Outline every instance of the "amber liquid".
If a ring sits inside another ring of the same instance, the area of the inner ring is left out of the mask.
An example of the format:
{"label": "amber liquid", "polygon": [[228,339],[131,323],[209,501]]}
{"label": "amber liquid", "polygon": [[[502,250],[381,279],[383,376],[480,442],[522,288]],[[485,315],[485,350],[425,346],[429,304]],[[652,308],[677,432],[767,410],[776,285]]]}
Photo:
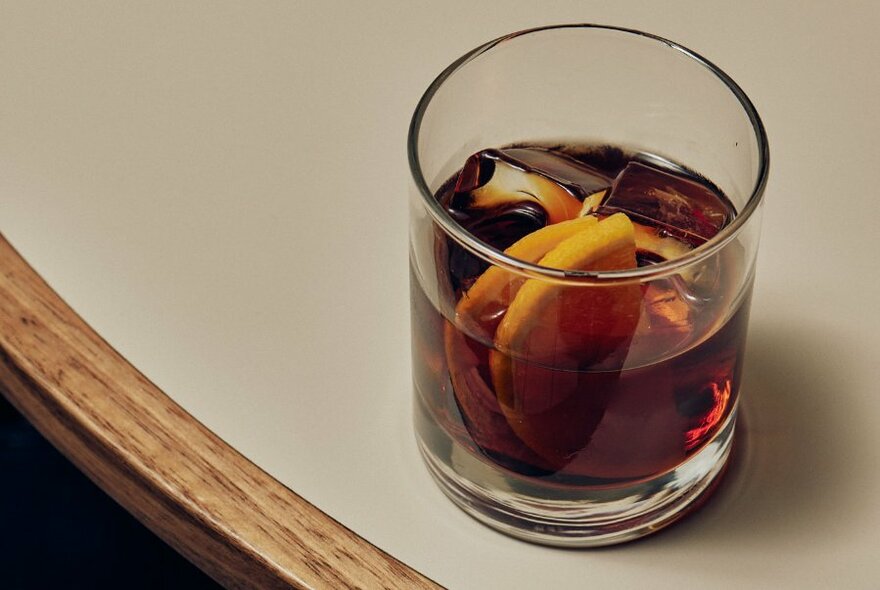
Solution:
{"label": "amber liquid", "polygon": [[[486,265],[459,249],[439,232],[436,238],[436,263],[441,289],[452,301],[431,302],[416,271],[411,274],[414,377],[419,414],[453,442],[509,474],[562,486],[605,486],[651,478],[675,468],[714,437],[736,406],[741,377],[750,287],[734,302],[733,283],[723,270],[740,264],[736,252],[728,252],[702,273],[715,273],[708,290],[693,292],[682,286],[686,278],[675,276],[639,285],[642,301],[638,328],[614,360],[564,367],[497,349],[489,334],[505,314],[502,308],[480,332],[457,322],[453,308]],[[613,178],[632,159],[618,150],[567,150]],[[493,382],[490,355],[508,354],[513,386],[500,397]],[[512,244],[524,230],[522,223],[495,224],[495,239]],[[443,445],[442,437],[422,436],[425,445]],[[450,199],[451,182],[437,192],[441,201]],[[670,325],[669,308],[688,320]],[[656,262],[647,253],[638,259],[641,266]]]}

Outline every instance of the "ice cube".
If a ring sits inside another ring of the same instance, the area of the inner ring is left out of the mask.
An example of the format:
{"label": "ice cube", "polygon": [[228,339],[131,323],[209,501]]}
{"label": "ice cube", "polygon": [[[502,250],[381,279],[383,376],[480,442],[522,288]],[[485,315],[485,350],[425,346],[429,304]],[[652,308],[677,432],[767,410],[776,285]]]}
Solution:
{"label": "ice cube", "polygon": [[576,216],[581,207],[577,194],[545,175],[532,169],[526,164],[510,157],[503,150],[485,150],[469,158],[459,176],[449,208],[453,216],[481,220],[493,217],[497,212],[509,210],[510,206],[525,202],[539,205],[546,212],[547,223],[556,223]]}
{"label": "ice cube", "polygon": [[706,305],[710,305],[719,298],[723,298],[725,293],[721,283],[722,275],[721,270],[722,266],[720,257],[714,256],[695,266],[691,265],[684,270],[674,282],[674,286],[682,298],[686,300],[692,306],[698,308]]}
{"label": "ice cube", "polygon": [[627,359],[637,359],[641,363],[648,363],[658,361],[668,357],[671,353],[681,350],[689,342],[693,342],[695,323],[699,318],[699,307],[693,305],[687,294],[688,284],[679,276],[653,280],[643,287],[642,308],[638,325],[629,348]]}
{"label": "ice cube", "polygon": [[[578,217],[586,205],[594,209],[602,199],[589,196],[608,189],[611,184],[610,178],[570,157],[540,148],[486,149],[469,157],[458,176],[454,186],[442,199],[442,204],[458,223],[476,237],[502,251],[526,235],[547,225]],[[449,260],[455,289],[466,288],[486,267],[485,263],[459,246],[450,243]]]}
{"label": "ice cube", "polygon": [[638,162],[630,162],[614,181],[610,194],[601,207],[601,212],[609,214],[621,211],[630,216],[636,222],[649,224],[680,238],[695,246],[699,245],[710,239],[732,220],[735,212],[730,203],[703,183]]}
{"label": "ice cube", "polygon": [[688,302],[675,287],[672,280],[667,279],[666,281],[661,280],[651,283],[645,294],[644,302],[649,315],[653,330],[662,329],[682,335],[682,339],[690,333],[692,327],[691,312],[691,307]]}
{"label": "ice cube", "polygon": [[[465,226],[470,233],[499,250],[504,250],[524,236],[540,229],[546,225],[546,213],[538,204],[531,202],[514,203],[498,208],[490,215],[472,217]],[[453,241],[449,241],[448,262],[454,289],[466,290],[487,267],[487,263]]]}
{"label": "ice cube", "polygon": [[586,165],[561,154],[537,148],[487,149],[471,156],[465,163],[446,206],[452,216],[469,229],[476,222],[482,222],[499,212],[511,210],[511,205],[527,203],[539,206],[545,213],[546,223],[555,223],[576,217],[580,214],[585,198],[611,186],[611,179]]}
{"label": "ice cube", "polygon": [[528,148],[510,148],[499,151],[512,162],[517,163],[523,167],[548,177],[564,187],[581,201],[587,196],[609,188],[612,182],[612,178],[592,167],[560,152],[536,147]]}
{"label": "ice cube", "polygon": [[637,257],[640,266],[657,263],[677,258],[684,255],[692,249],[692,245],[669,235],[667,231],[654,226],[643,225],[639,223],[640,219],[636,219],[637,223],[634,224]]}

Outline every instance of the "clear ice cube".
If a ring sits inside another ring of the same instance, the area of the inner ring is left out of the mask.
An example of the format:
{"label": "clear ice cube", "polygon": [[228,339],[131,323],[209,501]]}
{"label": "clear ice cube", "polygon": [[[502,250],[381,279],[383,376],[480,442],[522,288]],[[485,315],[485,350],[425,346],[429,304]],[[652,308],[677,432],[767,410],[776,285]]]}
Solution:
{"label": "clear ice cube", "polygon": [[735,211],[728,201],[702,183],[637,162],[630,162],[614,181],[609,195],[600,208],[603,213],[611,214],[622,210],[636,222],[648,224],[686,241],[694,247],[710,239],[732,220]]}
{"label": "clear ice cube", "polygon": [[586,197],[602,190],[610,188],[613,179],[598,170],[562,153],[535,147],[529,148],[511,148],[500,150],[502,154],[514,162],[539,173],[553,180],[564,187],[581,201]]}
{"label": "clear ice cube", "polygon": [[[452,189],[443,196],[442,203],[453,218],[474,236],[500,250],[504,250],[523,237],[547,225],[575,218],[581,214],[587,204],[592,208],[598,205],[598,200],[590,196],[610,188],[613,179],[570,157],[540,148],[485,149],[469,157],[458,176]],[[485,269],[485,263],[453,243],[450,247],[449,261],[455,288],[466,287]]]}
{"label": "clear ice cube", "polygon": [[499,213],[513,211],[516,205],[529,204],[539,206],[545,213],[546,223],[551,224],[576,217],[581,211],[585,197],[611,186],[611,179],[597,171],[569,157],[538,148],[486,149],[470,157],[461,171],[447,207],[453,217],[469,229],[478,221],[483,224]]}

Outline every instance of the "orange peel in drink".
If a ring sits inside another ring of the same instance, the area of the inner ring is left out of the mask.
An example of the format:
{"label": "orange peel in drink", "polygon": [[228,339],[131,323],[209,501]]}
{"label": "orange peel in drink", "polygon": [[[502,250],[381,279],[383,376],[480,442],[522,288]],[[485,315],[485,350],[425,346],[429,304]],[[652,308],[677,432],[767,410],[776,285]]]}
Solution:
{"label": "orange peel in drink", "polygon": [[[642,306],[642,289],[635,283],[569,285],[546,279],[528,279],[521,285],[498,326],[494,338],[495,349],[490,352],[490,372],[498,402],[512,429],[527,446],[558,468],[587,444],[601,417],[601,400],[591,398],[591,393],[580,386],[580,371],[605,373],[610,380],[621,369],[637,326]],[[539,265],[566,270],[617,270],[637,267],[634,224],[623,214],[619,213],[608,217],[560,242],[539,260]]]}
{"label": "orange peel in drink", "polygon": [[[526,279],[522,276],[494,265],[488,268],[463,295],[456,308],[456,321],[466,333],[487,343],[492,342],[498,322]],[[510,256],[531,263],[536,263],[560,243],[582,231],[596,225],[599,221],[594,217],[582,217],[546,226],[525,236],[504,251]]]}

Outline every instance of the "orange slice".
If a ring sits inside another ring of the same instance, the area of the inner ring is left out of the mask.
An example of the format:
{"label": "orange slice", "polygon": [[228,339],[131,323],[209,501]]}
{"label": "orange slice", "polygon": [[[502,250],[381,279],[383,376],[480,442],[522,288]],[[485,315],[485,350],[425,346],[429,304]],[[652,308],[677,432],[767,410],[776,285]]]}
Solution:
{"label": "orange slice", "polygon": [[[511,428],[505,415],[501,410],[488,373],[489,350],[487,346],[468,337],[450,322],[445,322],[444,338],[448,370],[457,407],[463,418],[464,426],[474,444],[495,462],[520,472],[527,470],[549,471],[554,468],[522,442]],[[446,391],[445,385],[438,391]]]}
{"label": "orange slice", "polygon": [[578,216],[586,216],[596,212],[604,199],[609,189],[603,189],[587,196],[584,200]]}
{"label": "orange slice", "polygon": [[[522,276],[493,266],[483,273],[465,294],[457,305],[455,323],[446,322],[444,339],[448,371],[458,406],[464,417],[466,427],[475,444],[484,452],[503,464],[508,460],[514,466],[530,465],[538,468],[551,469],[547,462],[522,443],[509,425],[499,405],[488,374],[489,350],[498,322],[525,280]],[[562,241],[599,223],[595,217],[570,220],[547,226],[522,238],[505,251],[508,255],[533,263],[537,262]]]}
{"label": "orange slice", "polygon": [[[499,267],[491,266],[483,273],[463,296],[456,308],[456,322],[470,335],[487,343],[493,340],[496,327],[519,289],[525,281],[523,277]],[[506,254],[527,262],[536,263],[561,242],[598,223],[596,217],[582,217],[547,226],[524,237],[505,250]]]}
{"label": "orange slice", "polygon": [[[597,286],[566,286],[544,279],[530,279],[521,286],[497,329],[495,340],[498,349],[559,368],[573,368],[601,362],[596,354],[584,354],[591,350],[609,348],[601,342],[616,337],[631,337],[639,315],[641,291],[637,285]],[[562,241],[539,260],[539,265],[566,270],[611,270],[636,268],[634,226],[624,214],[615,214]],[[573,339],[568,336],[576,334],[593,335],[593,339]],[[561,357],[573,356],[570,362]],[[551,333],[545,333],[547,328],[552,328]]]}
{"label": "orange slice", "polygon": [[[490,372],[498,402],[512,429],[527,446],[558,468],[585,446],[601,419],[604,401],[591,396],[591,387],[600,374],[613,381],[622,367],[639,320],[642,294],[639,284],[605,285],[565,285],[542,279],[528,279],[519,289],[495,333],[495,349],[490,353]],[[572,270],[610,270],[636,267],[634,226],[624,214],[615,214],[561,242],[538,262],[543,266]]]}

